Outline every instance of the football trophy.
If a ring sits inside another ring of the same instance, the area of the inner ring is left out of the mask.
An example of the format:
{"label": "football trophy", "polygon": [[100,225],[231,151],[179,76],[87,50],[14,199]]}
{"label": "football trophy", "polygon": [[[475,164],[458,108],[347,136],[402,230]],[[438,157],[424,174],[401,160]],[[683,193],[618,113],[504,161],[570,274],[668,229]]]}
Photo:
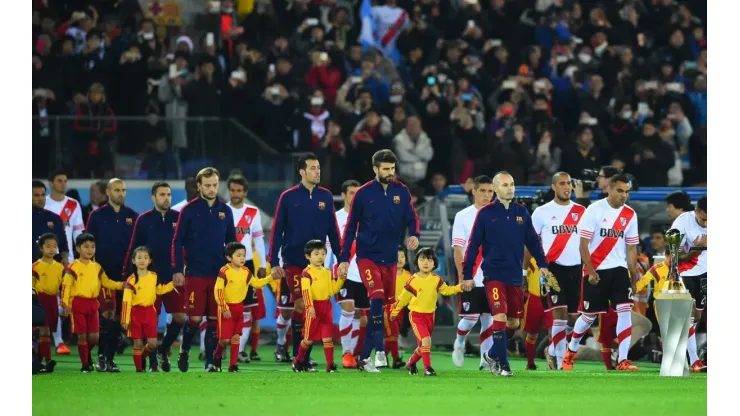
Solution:
{"label": "football trophy", "polygon": [[669,258],[669,273],[666,281],[656,295],[655,306],[663,347],[663,352],[660,372],[661,376],[681,377],[689,375],[689,368],[686,356],[689,329],[693,308],[693,300],[680,277],[679,266],[679,253],[683,236],[677,229],[672,229],[665,232],[666,247]]}

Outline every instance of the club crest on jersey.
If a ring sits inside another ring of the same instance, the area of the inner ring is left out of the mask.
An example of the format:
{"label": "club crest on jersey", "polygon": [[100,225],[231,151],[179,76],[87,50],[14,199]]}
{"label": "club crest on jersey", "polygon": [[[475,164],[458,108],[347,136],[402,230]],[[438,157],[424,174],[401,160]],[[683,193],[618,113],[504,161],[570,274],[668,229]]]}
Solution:
{"label": "club crest on jersey", "polygon": [[495,301],[497,302],[494,302],[494,308],[500,308],[501,306],[500,302],[499,301]]}
{"label": "club crest on jersey", "polygon": [[281,298],[281,303],[283,304],[287,304],[288,302],[288,296],[284,295],[282,295]]}
{"label": "club crest on jersey", "polygon": [[72,211],[70,208],[64,208],[64,210],[63,210],[65,214],[65,216],[70,217],[71,217]]}
{"label": "club crest on jersey", "polygon": [[578,221],[579,214],[577,213],[572,213],[571,216],[573,220],[574,221]]}
{"label": "club crest on jersey", "polygon": [[176,229],[177,225],[176,221],[175,223],[174,221],[172,224],[173,229]]}
{"label": "club crest on jersey", "polygon": [[133,223],[133,219],[131,218],[126,218],[125,221],[127,225],[132,225]]}
{"label": "club crest on jersey", "polygon": [[556,304],[558,299],[558,296],[556,295],[552,295],[551,298],[553,304]]}
{"label": "club crest on jersey", "polygon": [[326,207],[326,206],[325,202],[321,201],[319,202],[318,203],[318,207],[320,210],[324,210]]}
{"label": "club crest on jersey", "polygon": [[368,284],[370,288],[374,287],[375,286],[375,282],[373,281],[369,281]]}
{"label": "club crest on jersey", "polygon": [[346,297],[347,293],[347,289],[345,288],[341,288],[339,292],[341,297]]}
{"label": "club crest on jersey", "polygon": [[519,224],[523,224],[523,217],[519,216],[516,217],[516,222]]}
{"label": "club crest on jersey", "polygon": [[626,218],[622,217],[620,217],[620,222],[622,226],[625,226],[627,221],[626,222]]}
{"label": "club crest on jersey", "polygon": [[469,311],[470,307],[470,302],[463,302],[463,310],[465,311]]}
{"label": "club crest on jersey", "polygon": [[50,222],[47,222],[47,225],[49,229],[53,229],[54,227],[54,223],[52,221],[48,221]]}
{"label": "club crest on jersey", "polygon": [[588,301],[584,301],[583,304],[585,310],[588,310],[590,305],[590,302]]}
{"label": "club crest on jersey", "polygon": [[400,204],[400,196],[394,196],[393,199],[394,204]]}
{"label": "club crest on jersey", "polygon": [[225,213],[223,212],[219,212],[219,219],[223,220],[224,218],[225,220]]}

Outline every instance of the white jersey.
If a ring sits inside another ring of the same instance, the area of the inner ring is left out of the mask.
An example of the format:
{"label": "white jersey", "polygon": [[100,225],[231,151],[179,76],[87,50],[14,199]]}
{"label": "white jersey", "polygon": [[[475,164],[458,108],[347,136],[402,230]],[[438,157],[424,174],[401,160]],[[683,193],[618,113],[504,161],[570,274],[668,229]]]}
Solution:
{"label": "white jersey", "polygon": [[[455,217],[452,230],[452,247],[461,247],[464,255],[467,249],[468,239],[471,233],[478,211],[474,204],[458,212]],[[481,267],[483,257],[480,250],[473,266],[473,279],[476,287],[483,287],[483,273]]]}
{"label": "white jersey", "polygon": [[584,216],[579,224],[579,235],[590,240],[589,249],[592,264],[595,270],[602,270],[620,267],[627,268],[626,251],[626,245],[639,245],[638,222],[636,212],[630,207],[626,205],[616,209],[612,208],[605,198],[592,203],[586,210]]}
{"label": "white jersey", "polygon": [[176,211],[179,212],[183,209],[183,208],[189,201],[186,199],[182,201],[171,207],[171,209]]}
{"label": "white jersey", "polygon": [[[362,282],[361,279],[359,269],[357,265],[357,259],[355,249],[356,242],[354,242],[351,248],[350,259],[347,279],[356,282]],[[342,240],[349,214],[344,208],[340,210],[336,211],[335,215],[340,235],[340,241]],[[326,255],[325,266],[331,270],[333,264],[337,261],[334,255]],[[331,247],[327,238],[327,253],[331,253]]]}
{"label": "white jersey", "polygon": [[551,201],[535,209],[531,217],[534,228],[541,240],[543,249],[548,263],[555,263],[562,266],[573,266],[582,264],[579,250],[580,240],[578,236],[578,224],[582,220],[586,207],[571,201],[568,205],[560,205],[555,202]]}
{"label": "white jersey", "polygon": [[[695,211],[682,213],[673,223],[671,228],[679,230],[682,235],[681,247],[683,252],[687,252],[692,249],[694,240],[703,236],[707,235],[707,228],[701,226],[697,223]],[[679,264],[680,277],[698,276],[707,273],[707,251],[702,251],[700,255],[689,260]]]}
{"label": "white jersey", "polygon": [[85,224],[83,223],[81,207],[80,203],[76,200],[66,196],[60,201],[56,201],[47,196],[44,208],[60,216],[63,222],[68,244],[67,250],[69,254],[68,258],[70,262],[74,261],[74,247],[76,237],[83,233],[85,229]]}
{"label": "white jersey", "polygon": [[265,255],[264,233],[261,222],[261,215],[259,209],[255,206],[245,204],[240,208],[235,208],[229,203],[225,204],[232,210],[236,234],[236,240],[246,246],[246,257],[247,261],[253,260],[253,254],[252,245],[254,244],[261,266],[266,264]]}
{"label": "white jersey", "polygon": [[372,15],[376,25],[376,38],[378,45],[387,53],[394,51],[396,47],[396,42],[400,35],[409,23],[408,15],[404,9],[400,7],[376,6],[372,8]]}

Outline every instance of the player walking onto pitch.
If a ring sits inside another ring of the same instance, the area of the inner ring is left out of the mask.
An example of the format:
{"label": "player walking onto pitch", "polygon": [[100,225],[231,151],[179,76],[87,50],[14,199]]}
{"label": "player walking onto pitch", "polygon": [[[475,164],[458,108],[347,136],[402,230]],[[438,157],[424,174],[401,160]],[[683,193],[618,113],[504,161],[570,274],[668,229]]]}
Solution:
{"label": "player walking onto pitch", "polygon": [[[304,302],[302,298],[301,283],[302,270],[308,265],[308,260],[304,253],[305,244],[312,240],[329,241],[334,252],[338,257],[340,249],[340,239],[333,206],[333,196],[329,190],[319,186],[321,175],[320,165],[317,157],[313,154],[307,154],[298,159],[297,168],[302,180],[299,184],[283,192],[278,201],[272,228],[269,259],[273,276],[277,278],[283,278],[278,305],[286,322],[292,312],[293,356],[297,355],[303,332],[304,322],[303,314]],[[285,348],[278,343],[275,354],[277,361],[282,361],[285,356]],[[283,266],[281,266],[278,252],[282,255]],[[309,362],[310,350],[305,361]]]}
{"label": "player walking onto pitch", "polygon": [[552,324],[551,341],[547,351],[549,369],[561,369],[566,347],[566,337],[572,329],[578,315],[578,304],[580,297],[582,275],[581,256],[579,250],[578,226],[584,215],[585,207],[570,200],[573,189],[570,175],[564,172],[558,172],[553,175],[551,187],[554,192],[553,200],[535,209],[531,216],[535,232],[540,236],[550,271],[554,276],[560,289],[559,291],[551,290],[550,294],[541,294],[547,296],[548,312],[552,311]]}
{"label": "player walking onto pitch", "polygon": [[519,320],[523,315],[522,268],[525,245],[535,259],[543,275],[548,274],[547,265],[540,241],[534,230],[529,213],[524,206],[513,203],[515,188],[513,177],[506,172],[498,172],[493,179],[493,184],[497,197],[495,202],[480,208],[474,222],[465,255],[463,266],[464,287],[469,290],[474,287],[473,272],[478,253],[484,253],[482,263],[484,285],[488,302],[493,318],[493,343],[489,351],[484,353],[484,359],[494,375],[513,376],[508,360],[506,328],[515,329],[519,328]]}
{"label": "player walking onto pitch", "polygon": [[[127,330],[127,335],[134,341],[133,356],[136,372],[145,372],[144,363],[144,358],[157,350],[157,333],[158,317],[155,305],[158,297],[176,290],[172,281],[165,284],[159,283],[157,274],[149,270],[152,263],[151,250],[145,246],[139,246],[133,252],[132,261],[135,267],[134,273],[125,281],[121,312],[121,322],[123,329]],[[147,339],[147,345],[142,348],[142,338]],[[152,372],[158,371],[156,366],[152,366]]]}
{"label": "player walking onto pitch", "polygon": [[58,318],[58,297],[63,278],[64,266],[55,260],[54,256],[58,253],[58,237],[52,233],[45,233],[38,238],[38,245],[41,251],[41,258],[32,264],[32,285],[37,294],[38,301],[45,311],[46,324],[39,329],[39,364],[45,359],[46,365],[40,371],[52,374],[57,362],[51,359],[50,329],[56,327]]}
{"label": "player walking onto pitch", "polygon": [[306,371],[307,367],[305,361],[307,352],[312,345],[314,339],[322,339],[326,361],[326,371],[332,373],[337,372],[337,367],[334,363],[333,334],[333,319],[331,297],[337,294],[345,282],[345,278],[341,276],[336,280],[332,279],[331,272],[324,265],[326,250],[324,240],[311,240],[305,246],[304,253],[310,264],[302,271],[301,283],[303,299],[306,305],[304,334],[298,352],[293,360],[293,371],[298,372]]}
{"label": "player walking onto pitch", "polygon": [[370,299],[370,316],[366,331],[366,335],[358,367],[361,371],[379,372],[370,359],[372,348],[376,349],[376,362],[387,367],[387,360],[384,350],[384,307],[391,307],[395,300],[395,282],[398,257],[397,248],[405,226],[409,233],[407,248],[413,250],[418,248],[419,220],[412,204],[410,192],[406,186],[395,180],[395,171],[398,160],[391,150],[385,149],[375,153],[371,159],[376,177],[359,188],[353,201],[344,234],[339,270],[340,277],[347,275],[353,245],[356,239],[356,251],[358,268]]}
{"label": "player walking onto pitch", "polygon": [[[214,289],[219,270],[226,262],[224,255],[224,246],[236,239],[231,209],[218,200],[219,172],[214,168],[208,167],[200,170],[196,177],[200,195],[185,206],[180,213],[173,239],[171,253],[173,269],[173,280],[177,286],[184,280],[188,319],[183,330],[183,339],[177,367],[184,373],[189,369],[189,352],[194,335],[199,331],[200,322],[203,316],[207,316],[208,324],[205,342],[206,351],[205,368],[209,370],[217,343],[216,336],[216,326],[218,307],[213,297]],[[183,257],[183,250],[187,251],[187,265]]]}
{"label": "player walking onto pitch", "polygon": [[[385,338],[384,349],[393,359],[392,368],[397,369],[404,368],[406,364],[400,356],[398,340],[400,334],[401,324],[403,320],[403,309],[399,313],[401,318],[390,319],[391,310],[386,310],[387,313],[385,317],[386,322],[385,329]],[[406,254],[403,247],[399,245],[398,252],[397,274],[395,282],[395,289],[394,293],[400,294],[408,281],[412,276],[404,267],[406,266]],[[376,367],[379,365],[376,362]]]}
{"label": "player walking onto pitch", "polygon": [[[493,320],[486,296],[486,292],[483,285],[483,272],[481,268],[482,255],[480,251],[475,259],[473,275],[475,286],[471,291],[462,293],[459,300],[459,315],[461,319],[457,327],[457,335],[453,346],[452,361],[458,367],[463,367],[466,340],[467,336],[479,319],[481,323],[480,330],[480,350],[481,356],[479,369],[483,369],[486,365],[482,354],[490,348],[492,341],[492,330]],[[472,205],[458,212],[455,216],[452,232],[452,241],[453,253],[459,281],[463,281],[463,262],[467,245],[467,240],[470,235],[476,216],[480,208],[490,203],[493,197],[493,183],[490,177],[484,175],[475,178],[472,192],[474,201]]]}
{"label": "player walking onto pitch", "polygon": [[243,303],[252,288],[261,288],[272,282],[273,277],[254,278],[252,272],[245,266],[247,249],[243,243],[233,242],[226,246],[225,253],[228,264],[221,268],[214,289],[214,296],[218,306],[218,336],[219,342],[214,353],[213,360],[214,364],[208,371],[213,372],[221,372],[221,366],[222,354],[227,344],[231,343],[229,372],[239,372],[237,361],[239,357],[240,337],[245,321],[243,315],[245,311]]}
{"label": "player walking onto pitch", "polygon": [[596,319],[596,315],[605,313],[611,305],[616,311],[618,316],[617,327],[619,359],[616,369],[622,371],[634,371],[638,370],[627,358],[631,340],[632,324],[631,320],[632,296],[636,292],[634,283],[637,278],[637,247],[639,243],[637,215],[633,209],[625,204],[630,192],[631,186],[630,180],[624,174],[617,174],[610,179],[607,198],[595,202],[588,207],[579,225],[581,259],[584,266],[582,281],[581,303],[579,307],[580,316],[575,324],[573,334],[564,357],[562,366],[563,370],[572,370],[580,341]]}
{"label": "player walking onto pitch", "polygon": [[426,247],[419,250],[416,256],[416,267],[419,271],[408,280],[394,305],[390,316],[391,320],[396,320],[401,311],[408,305],[410,323],[417,340],[418,346],[414,353],[405,366],[410,375],[418,375],[416,364],[420,359],[424,362],[424,376],[437,376],[436,372],[431,366],[431,338],[434,328],[434,314],[436,309],[438,294],[449,296],[463,292],[461,284],[449,287],[440,276],[431,272],[438,267],[439,261],[433,248]]}

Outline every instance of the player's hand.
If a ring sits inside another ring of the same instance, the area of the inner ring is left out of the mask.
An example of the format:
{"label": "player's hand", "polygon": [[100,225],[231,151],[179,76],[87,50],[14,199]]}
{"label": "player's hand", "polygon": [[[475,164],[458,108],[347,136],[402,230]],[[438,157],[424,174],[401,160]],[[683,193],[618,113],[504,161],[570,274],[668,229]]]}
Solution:
{"label": "player's hand", "polygon": [[348,272],[349,263],[347,262],[342,262],[341,264],[340,262],[338,269],[338,273],[340,277],[342,276],[346,277]]}
{"label": "player's hand", "polygon": [[706,234],[696,238],[693,242],[693,246],[703,247],[707,246],[707,236]]}
{"label": "player's hand", "polygon": [[121,323],[121,328],[126,331],[128,330],[129,325],[127,324]]}
{"label": "player's hand", "polygon": [[227,319],[229,319],[231,318],[231,314],[229,310],[225,310],[222,312],[222,316]]}
{"label": "player's hand", "polygon": [[398,315],[397,313],[391,313],[390,316],[390,320],[392,321],[396,319]]}
{"label": "player's hand", "polygon": [[173,274],[173,281],[175,286],[183,286],[184,284],[184,275],[181,273],[177,273]]}
{"label": "player's hand", "polygon": [[282,267],[278,265],[279,266],[276,266],[271,269],[271,273],[276,280],[284,277],[285,275],[284,271]]}
{"label": "player's hand", "polygon": [[594,271],[593,273],[589,273],[588,280],[590,284],[595,285],[599,283],[600,279],[600,278],[597,272]]}
{"label": "player's hand", "polygon": [[70,309],[69,306],[63,306],[62,311],[62,316],[64,317],[68,317],[70,313]]}
{"label": "player's hand", "polygon": [[257,270],[257,276],[258,278],[262,278],[266,277],[266,268],[264,267],[262,267]]}
{"label": "player's hand", "polygon": [[316,317],[316,315],[314,307],[310,307],[307,309],[307,313],[310,318],[315,319]]}
{"label": "player's hand", "polygon": [[465,280],[467,281],[463,281],[462,286],[463,284],[463,290],[467,292],[470,292],[474,287],[474,281],[472,280]]}
{"label": "player's hand", "polygon": [[408,238],[407,243],[407,247],[409,250],[413,250],[417,249],[419,245],[419,241],[417,237],[413,236],[412,236]]}

